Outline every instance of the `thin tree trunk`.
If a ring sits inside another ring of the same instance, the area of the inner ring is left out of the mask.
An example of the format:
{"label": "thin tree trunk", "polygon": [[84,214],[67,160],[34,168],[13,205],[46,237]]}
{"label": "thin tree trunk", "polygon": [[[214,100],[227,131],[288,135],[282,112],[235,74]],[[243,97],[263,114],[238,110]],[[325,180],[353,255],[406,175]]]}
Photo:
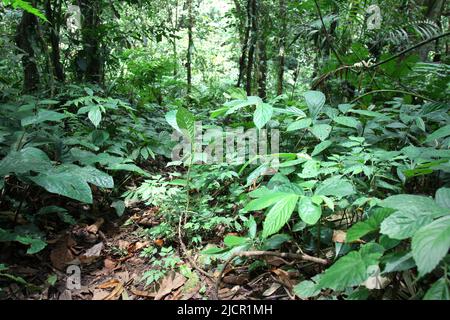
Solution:
{"label": "thin tree trunk", "polygon": [[19,53],[23,55],[22,59],[24,79],[23,84],[24,92],[30,93],[37,90],[40,79],[39,73],[35,57],[35,53],[32,44],[32,39],[36,34],[36,30],[38,21],[36,16],[30,13],[24,11],[20,22],[17,28],[15,38],[16,44],[20,51]]}
{"label": "thin tree trunk", "polygon": [[[244,80],[244,75],[246,71],[247,55],[249,45],[249,41],[251,25],[251,6],[252,0],[247,0],[246,13],[246,17],[245,30],[241,46],[242,46],[241,55],[239,61],[239,72],[237,84],[238,85],[235,86],[240,87]],[[238,4],[237,0],[235,2]]]}
{"label": "thin tree trunk", "polygon": [[[441,25],[440,20],[442,14],[444,9],[446,0],[425,0],[423,4],[427,9],[424,15],[425,19],[434,22],[439,26]],[[433,50],[433,44],[431,43],[423,46],[419,49],[419,54],[422,61],[428,61],[428,55],[431,50]]]}
{"label": "thin tree trunk", "polygon": [[[60,57],[60,36],[59,38],[60,28],[59,17],[56,17],[52,5],[51,0],[45,0],[45,8],[46,16],[50,24],[48,28],[48,38],[49,38],[52,50],[51,51],[51,58],[53,66],[53,72],[54,76],[58,81],[63,82],[65,79],[64,69]],[[59,6],[61,6],[61,2],[59,2]],[[57,15],[60,11],[58,9]]]}
{"label": "thin tree trunk", "polygon": [[259,36],[258,47],[258,70],[259,68],[258,77],[258,96],[264,100],[266,98],[267,94],[267,56],[265,39],[264,38],[262,32]]}
{"label": "thin tree trunk", "polygon": [[285,62],[286,38],[287,25],[286,16],[286,4],[285,0],[279,0],[279,7],[280,11],[279,13],[281,24],[281,33],[279,41],[280,41],[279,51],[278,58],[278,70],[277,91],[277,95],[282,95],[283,91],[284,74]]}
{"label": "thin tree trunk", "polygon": [[191,93],[192,87],[192,53],[194,44],[193,43],[193,26],[194,22],[193,21],[192,4],[192,0],[188,0],[188,39],[187,60],[186,64],[187,74],[187,94]]}
{"label": "thin tree trunk", "polygon": [[251,0],[251,36],[249,50],[248,55],[248,59],[246,77],[246,90],[248,96],[252,95],[252,73],[255,55],[255,49],[257,41],[257,0]]}

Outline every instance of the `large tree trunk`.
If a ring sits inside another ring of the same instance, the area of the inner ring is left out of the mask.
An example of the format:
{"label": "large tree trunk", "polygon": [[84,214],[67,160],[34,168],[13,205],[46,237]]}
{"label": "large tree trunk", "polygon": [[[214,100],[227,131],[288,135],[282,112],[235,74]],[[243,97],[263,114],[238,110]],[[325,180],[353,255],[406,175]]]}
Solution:
{"label": "large tree trunk", "polygon": [[246,91],[248,96],[252,95],[252,73],[255,55],[255,49],[257,42],[257,35],[258,31],[257,20],[257,0],[251,0],[251,6],[250,10],[251,14],[251,36],[248,55],[248,60],[246,74]]}
{"label": "large tree trunk", "polygon": [[[52,50],[51,51],[51,58],[53,66],[53,74],[56,79],[62,83],[65,79],[64,69],[60,57],[60,27],[61,1],[56,1],[53,6],[51,0],[45,0],[45,8],[46,16],[50,24],[48,28],[48,38],[49,38]],[[56,8],[56,12],[52,9]]]}
{"label": "large tree trunk", "polygon": [[101,2],[97,0],[78,0],[82,16],[82,29],[83,51],[80,58],[83,60],[79,61],[79,65],[86,81],[94,83],[102,83],[104,78],[103,57],[101,51],[101,40],[98,31],[101,23],[100,19],[101,9]]}
{"label": "large tree trunk", "polygon": [[187,60],[186,64],[187,74],[187,94],[191,93],[192,85],[192,54],[194,45],[193,42],[193,27],[194,21],[192,9],[192,0],[188,0],[188,38]]}
{"label": "large tree trunk", "polygon": [[277,95],[282,95],[283,91],[284,74],[285,64],[286,35],[287,29],[286,4],[285,0],[279,0],[279,7],[280,11],[279,14],[279,18],[281,22],[281,32],[279,40],[278,68],[277,81]]}
{"label": "large tree trunk", "polygon": [[258,49],[258,85],[258,96],[263,99],[265,99],[267,95],[267,56],[265,39],[263,35],[263,29],[260,35],[259,34]]}
{"label": "large tree trunk", "polygon": [[35,36],[38,21],[36,16],[27,12],[23,12],[21,20],[17,28],[15,39],[17,47],[20,49],[20,54],[23,54],[22,59],[24,79],[23,83],[24,91],[28,93],[35,91],[38,87],[40,78],[34,51],[32,44],[32,40]]}

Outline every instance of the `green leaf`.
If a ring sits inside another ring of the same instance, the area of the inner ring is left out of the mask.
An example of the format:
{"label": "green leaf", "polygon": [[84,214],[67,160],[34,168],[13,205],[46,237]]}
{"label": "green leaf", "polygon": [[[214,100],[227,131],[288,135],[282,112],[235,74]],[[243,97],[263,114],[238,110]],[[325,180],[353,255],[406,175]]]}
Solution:
{"label": "green leaf", "polygon": [[88,113],[88,117],[89,119],[95,127],[98,127],[102,119],[102,114],[100,109],[97,105],[96,107],[91,109]]}
{"label": "green leaf", "polygon": [[334,290],[342,290],[348,287],[359,285],[369,278],[370,275],[368,271],[369,267],[377,265],[379,258],[383,255],[383,250],[381,246],[371,243],[369,243],[361,247],[360,251],[353,251],[338,260],[329,268],[324,273],[319,283],[321,288],[330,288]]}
{"label": "green leaf", "polygon": [[339,124],[344,126],[353,128],[358,129],[361,125],[361,123],[356,119],[357,118],[344,116],[334,117],[333,121]]}
{"label": "green leaf", "polygon": [[38,172],[42,172],[46,171],[51,168],[52,164],[50,160],[46,154],[41,150],[33,147],[29,147],[23,149],[19,151],[14,151],[10,152],[7,156],[0,161],[0,176],[6,175],[10,173],[21,174],[26,173],[30,171]]}
{"label": "green leaf", "polygon": [[427,142],[431,142],[434,140],[440,139],[445,137],[450,136],[450,125],[447,125],[437,130],[428,136],[425,141],[427,144]]}
{"label": "green leaf", "polygon": [[114,188],[114,182],[112,177],[106,173],[99,170],[95,168],[90,166],[86,166],[86,167],[79,168],[77,173],[76,171],[76,175],[77,174],[87,181],[87,182],[102,188]]}
{"label": "green leaf", "polygon": [[290,194],[283,192],[275,192],[271,191],[271,192],[263,197],[256,199],[253,200],[246,205],[243,210],[245,212],[256,211],[264,209],[274,204],[284,198]]}
{"label": "green leaf", "polygon": [[187,134],[191,141],[194,141],[195,135],[195,118],[193,114],[186,109],[182,107],[179,107],[176,114],[176,121],[179,128]]}
{"label": "green leaf", "polygon": [[282,244],[293,239],[287,234],[276,234],[268,238],[264,241],[262,246],[262,250],[274,250],[279,249]]}
{"label": "green leaf", "polygon": [[299,202],[298,205],[298,211],[301,219],[306,223],[310,225],[314,225],[315,224],[320,220],[322,213],[321,207],[313,203],[311,198],[307,197],[302,197]]}
{"label": "green leaf", "polygon": [[225,103],[225,106],[229,108],[227,112],[226,111],[226,115],[228,115],[232,114],[238,110],[248,106],[255,105],[257,106],[263,103],[262,99],[260,97],[256,96],[248,96],[247,99],[243,100],[235,100]]}
{"label": "green leaf", "polygon": [[80,176],[68,173],[54,173],[50,172],[48,173],[42,173],[35,177],[29,177],[33,182],[47,190],[48,192],[57,194],[71,198],[85,203],[92,204],[93,200],[91,190],[89,186],[86,181],[82,178]]}
{"label": "green leaf", "polygon": [[263,224],[263,238],[267,238],[269,236],[278,232],[287,222],[290,218],[294,210],[298,200],[299,196],[294,194],[288,194],[275,204],[269,211],[267,215]]}
{"label": "green leaf", "polygon": [[40,109],[36,115],[30,116],[22,119],[21,121],[21,125],[25,127],[26,126],[34,124],[38,124],[46,121],[50,121],[57,122],[69,116],[67,116],[67,115],[53,111],[42,109]]}
{"label": "green leaf", "polygon": [[[320,294],[321,290],[320,286],[315,282],[313,281],[307,280],[301,282],[295,286],[294,287],[293,289],[295,294],[301,299],[306,299],[314,297]],[[317,283],[320,279],[319,275],[318,277],[317,275],[316,277],[312,278],[317,280]]]}
{"label": "green leaf", "polygon": [[450,188],[441,188],[439,189],[438,189],[435,196],[435,200],[438,206],[439,205],[441,207],[450,209]]}
{"label": "green leaf", "polygon": [[439,263],[444,257],[447,254],[450,247],[450,215],[438,219],[431,223],[419,229],[412,238],[412,250],[414,259],[417,265],[420,277],[434,270]]}
{"label": "green leaf", "polygon": [[342,198],[353,194],[356,192],[352,184],[346,179],[339,176],[335,176],[325,180],[319,184],[315,191],[314,195],[333,196],[338,198]]}
{"label": "green leaf", "polygon": [[321,112],[324,106],[326,101],[326,97],[325,96],[322,92],[318,91],[308,91],[303,94],[310,113],[310,117],[315,120]]}
{"label": "green leaf", "polygon": [[230,236],[226,236],[224,239],[224,244],[228,247],[232,247],[244,245],[245,243],[249,241],[249,239],[247,238],[231,235]]}
{"label": "green leaf", "polygon": [[176,115],[177,115],[177,110],[171,110],[165,114],[165,118],[169,125],[176,130],[176,131],[181,132],[180,128],[178,127]]}
{"label": "green leaf", "polygon": [[391,215],[394,211],[393,209],[385,208],[378,208],[366,221],[361,221],[355,224],[347,231],[346,242],[350,243],[358,240],[362,237],[370,233],[377,231],[380,227],[382,221]]}
{"label": "green leaf", "polygon": [[311,133],[316,137],[322,141],[326,140],[329,136],[332,130],[332,128],[330,125],[326,124],[317,124],[310,128]]}
{"label": "green leaf", "polygon": [[385,267],[382,273],[383,274],[408,270],[416,266],[416,265],[413,258],[412,252],[398,252],[400,253],[395,253],[383,258],[383,262],[385,265]]}
{"label": "green leaf", "polygon": [[299,130],[307,128],[312,124],[312,122],[311,118],[305,118],[291,123],[288,127],[286,132],[290,132]]}
{"label": "green leaf", "polygon": [[272,118],[273,112],[273,108],[270,104],[264,103],[257,105],[256,109],[254,113],[253,120],[257,128],[260,129],[264,127],[270,120]]}
{"label": "green leaf", "polygon": [[395,195],[383,200],[380,204],[380,206],[394,209],[397,211],[384,220],[381,225],[381,233],[387,235],[392,239],[402,240],[413,236],[418,229],[430,223],[435,218],[447,213],[448,209],[439,208],[433,199],[424,196],[410,195]]}
{"label": "green leaf", "polygon": [[116,200],[118,201],[114,201],[111,205],[111,207],[115,209],[117,216],[121,217],[123,214],[126,208],[125,202],[121,200]]}
{"label": "green leaf", "polygon": [[38,9],[34,8],[31,4],[26,1],[20,0],[4,0],[3,2],[8,5],[8,4],[12,5],[15,9],[19,8],[32,14],[47,22],[49,22],[48,21],[44,14],[41,13]]}
{"label": "green leaf", "polygon": [[426,293],[423,299],[424,300],[446,300],[446,301],[450,300],[450,290],[448,282],[446,278],[442,277],[434,283]]}
{"label": "green leaf", "polygon": [[328,140],[322,142],[317,145],[316,146],[313,151],[311,155],[311,156],[315,156],[319,154],[332,145],[332,141]]}
{"label": "green leaf", "polygon": [[134,164],[126,163],[122,164],[114,164],[110,165],[107,169],[109,170],[118,171],[127,171],[132,172],[145,176],[150,177],[150,174]]}

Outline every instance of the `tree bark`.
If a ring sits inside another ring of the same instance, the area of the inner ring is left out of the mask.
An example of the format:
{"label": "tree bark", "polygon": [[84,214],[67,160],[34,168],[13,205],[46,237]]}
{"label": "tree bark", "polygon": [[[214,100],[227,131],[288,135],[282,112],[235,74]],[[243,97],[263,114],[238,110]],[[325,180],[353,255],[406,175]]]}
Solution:
{"label": "tree bark", "polygon": [[[52,4],[51,0],[45,0],[45,10],[47,19],[51,25],[48,28],[48,38],[49,38],[52,50],[51,51],[51,58],[53,66],[53,74],[56,79],[61,82],[64,82],[65,78],[64,70],[60,55],[60,22],[61,2],[57,0],[52,8]],[[58,5],[56,12],[52,9]]]}
{"label": "tree bark", "polygon": [[267,56],[265,39],[263,35],[264,32],[263,29],[259,36],[258,45],[258,70],[259,68],[258,77],[258,96],[264,100],[267,96]]}
{"label": "tree bark", "polygon": [[[441,24],[440,19],[442,15],[445,5],[446,0],[424,0],[423,5],[427,8],[424,14],[425,19],[435,22],[439,27]],[[419,53],[420,57],[422,61],[429,61],[428,56],[429,52],[434,49],[431,43],[427,45],[420,48]]]}
{"label": "tree bark", "polygon": [[248,56],[248,60],[246,74],[246,91],[248,96],[252,96],[252,73],[255,55],[255,49],[257,42],[257,35],[258,31],[257,20],[257,0],[251,0],[251,6],[250,10],[251,14],[251,35]]}
{"label": "tree bark", "polygon": [[[251,6],[252,0],[247,0],[246,13],[246,17],[245,30],[241,46],[242,47],[241,54],[239,61],[239,72],[237,84],[238,85],[235,86],[240,87],[244,80],[244,75],[246,71],[247,55],[249,45],[249,41],[251,25]],[[238,3],[237,1],[234,2]]]}
{"label": "tree bark", "polygon": [[17,28],[15,38],[16,45],[20,50],[20,54],[22,54],[22,61],[24,78],[23,83],[24,92],[29,93],[37,90],[39,84],[40,78],[38,69],[35,57],[35,53],[32,44],[32,40],[35,36],[38,21],[36,16],[30,13],[24,11],[20,22]]}
{"label": "tree bark", "polygon": [[98,31],[101,23],[100,16],[102,8],[101,7],[101,3],[97,0],[78,0],[82,16],[82,30],[83,50],[80,57],[81,59],[78,64],[80,68],[80,62],[81,64],[81,70],[84,76],[84,80],[89,82],[101,84],[103,81],[104,75],[103,60],[103,56],[101,52],[101,38]]}
{"label": "tree bark", "polygon": [[284,74],[285,62],[286,38],[287,27],[286,12],[286,4],[285,0],[279,0],[279,7],[280,11],[279,14],[279,18],[281,22],[281,32],[279,40],[280,42],[279,46],[278,63],[277,95],[282,95],[283,91]]}
{"label": "tree bark", "polygon": [[188,0],[188,37],[187,61],[186,63],[187,75],[187,94],[191,93],[192,87],[192,53],[194,44],[193,43],[193,25],[194,23],[192,9],[192,0]]}

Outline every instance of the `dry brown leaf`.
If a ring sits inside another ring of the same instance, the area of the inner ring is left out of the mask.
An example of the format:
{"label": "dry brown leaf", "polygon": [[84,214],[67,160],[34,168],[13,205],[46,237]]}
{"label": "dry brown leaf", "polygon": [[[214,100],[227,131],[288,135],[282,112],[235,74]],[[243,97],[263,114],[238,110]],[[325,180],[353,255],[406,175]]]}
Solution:
{"label": "dry brown leaf", "polygon": [[99,230],[102,225],[103,225],[104,221],[104,219],[103,218],[99,218],[95,223],[91,225],[86,227],[86,230],[91,233],[96,234]]}
{"label": "dry brown leaf", "polygon": [[110,259],[108,259],[108,258],[104,260],[104,265],[105,269],[109,270],[110,271],[114,270],[114,268],[115,268],[117,264],[114,260]]}
{"label": "dry brown leaf", "polygon": [[341,243],[345,243],[346,239],[346,232],[342,230],[334,230],[333,235],[333,239],[332,237],[333,242]]}
{"label": "dry brown leaf", "polygon": [[94,289],[93,292],[93,296],[92,300],[96,300],[94,301],[100,300],[104,300],[110,293],[111,292],[101,289]]}
{"label": "dry brown leaf", "polygon": [[124,240],[120,240],[119,239],[118,244],[119,249],[124,250],[128,250],[129,245],[130,247],[130,242]]}
{"label": "dry brown leaf", "polygon": [[101,255],[101,251],[103,250],[104,246],[103,242],[100,242],[89,249],[81,256],[79,258],[80,262],[84,264],[90,264],[96,261]]}
{"label": "dry brown leaf", "polygon": [[290,277],[288,272],[282,269],[275,269],[270,271],[276,275],[277,275],[278,280],[291,290],[293,286],[292,281],[291,283]]}
{"label": "dry brown leaf", "polygon": [[272,283],[272,284],[268,289],[263,292],[263,296],[266,297],[268,297],[274,294],[281,286],[281,284],[277,283]]}
{"label": "dry brown leaf", "polygon": [[186,278],[182,275],[178,273],[175,274],[172,272],[165,276],[161,282],[160,287],[156,296],[155,295],[155,300],[160,300],[170,293],[174,290],[178,289],[180,287],[186,282]]}
{"label": "dry brown leaf", "polygon": [[229,275],[224,277],[222,281],[227,284],[236,285],[242,285],[248,282],[249,281],[249,277],[248,274],[243,274],[241,275]]}
{"label": "dry brown leaf", "polygon": [[111,279],[97,286],[96,288],[101,289],[105,289],[115,287],[121,282],[117,279]]}
{"label": "dry brown leaf", "polygon": [[139,290],[135,288],[131,288],[130,291],[136,296],[148,298],[154,298],[156,295],[156,293],[155,293],[144,291]]}
{"label": "dry brown leaf", "polygon": [[70,235],[65,235],[56,242],[55,248],[51,251],[50,255],[50,259],[53,265],[56,269],[63,270],[66,266],[68,264],[73,261],[75,257],[70,249],[77,244]]}
{"label": "dry brown leaf", "polygon": [[121,295],[124,290],[123,284],[119,282],[110,294],[102,300],[117,300],[119,299]]}

